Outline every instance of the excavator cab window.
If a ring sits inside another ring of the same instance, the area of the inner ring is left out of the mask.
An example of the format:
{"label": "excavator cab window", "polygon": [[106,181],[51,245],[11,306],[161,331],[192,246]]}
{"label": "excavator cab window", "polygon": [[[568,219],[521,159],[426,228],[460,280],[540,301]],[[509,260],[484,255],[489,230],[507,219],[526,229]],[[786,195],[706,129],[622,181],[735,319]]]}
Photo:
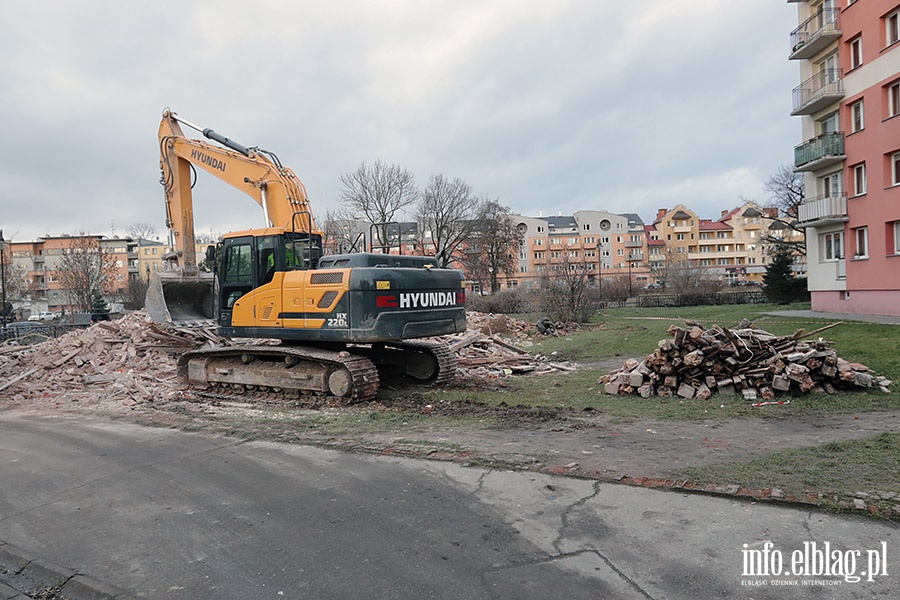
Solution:
{"label": "excavator cab window", "polygon": [[257,273],[263,274],[260,284],[263,285],[271,281],[276,271],[284,270],[281,262],[276,254],[277,240],[277,236],[264,236],[257,239],[257,256],[259,261]]}
{"label": "excavator cab window", "polygon": [[321,237],[317,235],[295,234],[287,234],[285,237],[285,250],[287,269],[317,269],[318,262],[322,255],[321,242]]}
{"label": "excavator cab window", "polygon": [[220,285],[221,293],[221,308],[230,310],[236,301],[244,294],[250,291],[254,286],[253,237],[248,237],[227,239],[225,243]]}

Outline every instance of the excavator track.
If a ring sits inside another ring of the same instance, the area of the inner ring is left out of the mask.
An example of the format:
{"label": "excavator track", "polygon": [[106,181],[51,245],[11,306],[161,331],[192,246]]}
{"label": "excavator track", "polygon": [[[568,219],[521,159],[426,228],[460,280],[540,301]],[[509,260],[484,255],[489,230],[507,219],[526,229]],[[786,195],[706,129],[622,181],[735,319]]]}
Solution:
{"label": "excavator track", "polygon": [[446,344],[427,340],[408,340],[365,346],[349,346],[348,351],[368,357],[378,368],[382,383],[399,384],[440,384],[452,380],[456,373],[458,362],[455,355]]}
{"label": "excavator track", "polygon": [[458,364],[457,357],[446,344],[428,341],[405,341],[400,343],[389,344],[390,347],[397,348],[409,353],[418,353],[431,356],[436,366],[436,372],[430,374],[425,378],[413,376],[423,382],[433,384],[441,384],[454,379]]}
{"label": "excavator track", "polygon": [[306,394],[335,397],[345,404],[367,401],[375,398],[380,382],[377,368],[367,357],[345,351],[338,351],[307,347],[275,346],[236,346],[232,347],[203,349],[186,352],[178,360],[178,375],[181,380],[199,389],[231,388],[246,392],[264,391]]}

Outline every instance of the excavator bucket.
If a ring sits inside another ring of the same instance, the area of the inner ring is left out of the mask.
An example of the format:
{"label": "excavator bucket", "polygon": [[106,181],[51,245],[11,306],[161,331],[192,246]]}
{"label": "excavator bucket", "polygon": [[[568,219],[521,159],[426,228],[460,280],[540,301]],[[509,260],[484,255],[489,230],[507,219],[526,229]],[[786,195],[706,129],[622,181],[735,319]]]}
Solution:
{"label": "excavator bucket", "polygon": [[207,321],[215,318],[215,302],[214,279],[212,273],[201,273],[195,277],[185,277],[178,274],[161,272],[152,275],[145,299],[145,306],[152,320],[156,322],[173,323],[177,324],[195,321]]}

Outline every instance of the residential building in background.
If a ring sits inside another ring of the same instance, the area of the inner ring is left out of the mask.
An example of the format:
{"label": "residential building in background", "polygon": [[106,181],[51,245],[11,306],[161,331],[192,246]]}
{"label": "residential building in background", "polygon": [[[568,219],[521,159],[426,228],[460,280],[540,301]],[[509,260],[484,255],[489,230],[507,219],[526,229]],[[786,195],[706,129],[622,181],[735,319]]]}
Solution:
{"label": "residential building in background", "polygon": [[895,0],[830,0],[808,1],[787,0],[797,4],[799,25],[790,35],[790,60],[798,62],[801,82],[793,91],[793,115],[801,117],[802,143],[795,147],[795,170],[804,173],[805,198],[798,211],[798,220],[806,229],[808,281],[814,310],[825,311],[900,315],[900,42],[900,3]]}
{"label": "residential building in background", "polygon": [[75,252],[83,252],[87,247],[94,248],[103,258],[104,268],[100,290],[109,304],[121,304],[128,290],[129,281],[138,276],[138,256],[135,243],[129,239],[107,239],[99,235],[78,235],[40,238],[36,241],[8,243],[12,266],[17,277],[21,277],[21,297],[17,299],[20,303],[27,303],[31,312],[72,312],[79,309],[65,287],[63,281],[65,254]]}

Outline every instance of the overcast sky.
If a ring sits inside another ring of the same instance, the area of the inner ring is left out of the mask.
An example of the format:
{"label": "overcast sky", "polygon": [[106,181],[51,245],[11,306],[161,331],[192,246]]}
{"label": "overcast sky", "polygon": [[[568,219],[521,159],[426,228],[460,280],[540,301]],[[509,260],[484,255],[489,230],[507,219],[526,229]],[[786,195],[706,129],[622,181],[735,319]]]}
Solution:
{"label": "overcast sky", "polygon": [[[0,36],[0,103],[4,124],[0,165],[0,226],[6,238],[20,241],[67,233],[121,234],[136,222],[151,222],[164,237],[163,189],[159,184],[157,128],[164,107],[240,142],[273,151],[304,180],[318,217],[337,203],[341,175],[378,159],[411,170],[421,188],[436,173],[469,182],[477,194],[497,199],[517,213],[532,216],[591,210],[635,212],[650,223],[658,208],[683,203],[707,219],[740,203],[740,197],[766,202],[763,183],[779,165],[793,162],[793,146],[801,141],[799,118],[790,117],[792,88],[800,83],[797,65],[787,61],[789,34],[796,25],[796,6],[781,0],[313,0],[197,1],[45,0],[38,2],[3,2]],[[217,233],[262,226],[262,210],[251,200],[201,171],[194,191],[197,231]]]}

